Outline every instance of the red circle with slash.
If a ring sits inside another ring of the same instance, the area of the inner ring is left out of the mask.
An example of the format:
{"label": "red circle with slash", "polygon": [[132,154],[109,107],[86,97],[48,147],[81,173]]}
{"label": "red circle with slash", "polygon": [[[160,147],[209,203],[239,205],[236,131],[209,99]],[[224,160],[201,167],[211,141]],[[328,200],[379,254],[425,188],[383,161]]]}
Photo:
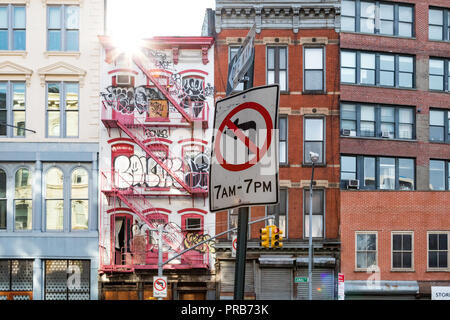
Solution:
{"label": "red circle with slash", "polygon": [[155,280],[154,286],[155,290],[160,291],[161,291],[165,290],[167,285],[165,280],[161,278],[159,278]]}
{"label": "red circle with slash", "polygon": [[[271,134],[273,128],[272,119],[268,111],[261,105],[255,102],[246,102],[236,107],[227,115],[218,129],[215,145],[216,157],[220,165],[225,169],[229,171],[242,171],[251,167],[261,160],[267,151],[271,143],[272,138]],[[266,126],[266,139],[261,149],[254,145],[252,141],[248,138],[242,132],[231,120],[232,117],[239,112],[246,109],[251,109],[257,111],[264,119]],[[241,164],[231,164],[226,162],[221,153],[220,146],[221,137],[226,127],[230,128],[238,139],[240,139],[256,156],[246,162]]]}

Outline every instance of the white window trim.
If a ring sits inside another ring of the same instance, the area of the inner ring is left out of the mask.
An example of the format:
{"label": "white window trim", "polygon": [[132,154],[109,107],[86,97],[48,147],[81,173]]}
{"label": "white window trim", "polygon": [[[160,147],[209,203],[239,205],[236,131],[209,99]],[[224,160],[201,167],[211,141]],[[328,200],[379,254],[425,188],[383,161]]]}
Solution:
{"label": "white window trim", "polygon": [[369,271],[370,268],[358,268],[357,265],[357,251],[358,253],[357,246],[357,235],[360,234],[375,234],[376,238],[376,247],[375,264],[379,269],[378,260],[378,254],[379,250],[378,243],[378,231],[355,231],[355,238],[354,257],[354,269],[355,267],[354,271],[361,272],[359,271],[365,272]]}
{"label": "white window trim", "polygon": [[[427,234],[427,245],[426,249],[427,251],[426,259],[427,272],[450,272],[450,231],[428,231]],[[447,234],[447,268],[433,268],[429,267],[429,235],[431,234]]]}
{"label": "white window trim", "polygon": [[[413,272],[415,271],[414,260],[414,232],[412,231],[391,231],[391,272]],[[393,236],[396,235],[411,235],[411,268],[394,268],[393,265],[393,252],[394,254],[393,245]]]}

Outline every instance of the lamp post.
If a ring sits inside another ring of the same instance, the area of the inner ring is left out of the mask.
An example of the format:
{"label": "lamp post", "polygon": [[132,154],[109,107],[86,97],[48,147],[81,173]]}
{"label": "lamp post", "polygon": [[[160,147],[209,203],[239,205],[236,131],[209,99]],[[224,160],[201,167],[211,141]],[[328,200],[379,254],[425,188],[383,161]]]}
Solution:
{"label": "lamp post", "polygon": [[312,300],[312,259],[313,255],[312,252],[313,248],[312,241],[312,212],[313,204],[312,206],[313,198],[313,187],[314,171],[314,167],[315,163],[319,160],[319,154],[312,152],[309,153],[312,164],[312,169],[310,186],[309,195],[309,248],[308,271],[308,296],[309,300]]}

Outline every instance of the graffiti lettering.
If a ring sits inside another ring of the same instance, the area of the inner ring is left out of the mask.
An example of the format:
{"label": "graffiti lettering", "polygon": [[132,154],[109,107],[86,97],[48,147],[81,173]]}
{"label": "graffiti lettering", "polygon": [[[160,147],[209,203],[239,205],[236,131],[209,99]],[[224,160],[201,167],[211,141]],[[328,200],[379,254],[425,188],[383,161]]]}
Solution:
{"label": "graffiti lettering", "polygon": [[166,129],[155,129],[145,128],[145,135],[149,138],[168,138],[168,130]]}
{"label": "graffiti lettering", "polygon": [[[191,233],[187,233],[184,239],[184,245],[186,249],[190,248],[194,246],[203,241],[207,240],[211,238],[211,236],[207,234],[200,234],[193,232],[189,232]],[[194,250],[201,253],[207,253],[209,248],[209,253],[215,253],[215,240],[212,240],[200,245],[193,249]]]}
{"label": "graffiti lettering", "polygon": [[162,100],[164,99],[163,95],[153,88],[149,88],[145,86],[133,87],[122,87],[110,86],[106,88],[106,92],[101,92],[101,95],[105,103],[112,108],[124,114],[131,114],[137,111],[141,114],[147,111],[148,109],[149,100]]}

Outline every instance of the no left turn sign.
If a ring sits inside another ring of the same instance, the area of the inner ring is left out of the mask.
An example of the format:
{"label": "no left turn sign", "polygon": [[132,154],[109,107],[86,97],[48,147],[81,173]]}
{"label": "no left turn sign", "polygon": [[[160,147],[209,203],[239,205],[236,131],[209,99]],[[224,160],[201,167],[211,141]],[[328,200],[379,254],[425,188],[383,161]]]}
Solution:
{"label": "no left turn sign", "polygon": [[153,279],[153,297],[162,298],[166,298],[167,296],[167,277],[163,276],[159,277],[158,276],[154,276]]}
{"label": "no left turn sign", "polygon": [[268,86],[256,87],[223,99],[216,103],[214,123],[213,144],[210,166],[210,184],[209,193],[210,211],[214,212],[222,210],[254,205],[274,204],[278,203],[278,119],[279,85],[269,85]]}

